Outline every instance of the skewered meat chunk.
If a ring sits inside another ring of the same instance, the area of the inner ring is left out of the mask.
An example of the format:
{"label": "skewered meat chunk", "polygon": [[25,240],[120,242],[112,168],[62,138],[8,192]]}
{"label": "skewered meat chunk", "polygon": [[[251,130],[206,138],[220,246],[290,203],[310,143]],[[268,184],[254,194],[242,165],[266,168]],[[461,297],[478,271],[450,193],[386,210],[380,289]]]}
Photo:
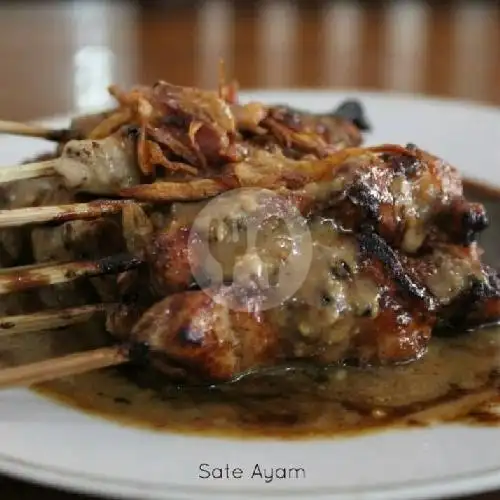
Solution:
{"label": "skewered meat chunk", "polygon": [[[17,235],[22,234],[24,251],[28,251],[30,258],[39,263],[69,262],[75,260],[92,259],[121,252],[125,246],[119,219],[104,218],[92,221],[77,220],[54,226],[41,226],[6,229],[5,234]],[[116,279],[108,277],[100,277],[85,281],[67,283],[39,289],[37,293],[41,303],[48,307],[59,308],[86,304],[100,298],[105,301],[116,297]],[[9,196],[8,203],[9,209],[14,207],[55,205],[74,202],[74,194],[65,187],[62,179],[54,177],[21,181],[11,184],[6,190]]]}
{"label": "skewered meat chunk", "polygon": [[441,325],[446,322],[460,326],[457,322],[459,317],[464,321],[461,326],[474,328],[500,320],[500,282],[495,271],[480,262],[479,257],[481,252],[474,243],[467,248],[451,245],[439,245],[422,253],[418,257],[405,254],[400,251],[395,251],[378,235],[369,230],[357,237],[361,245],[368,252],[378,257],[389,271],[391,276],[410,294],[419,299],[425,304],[427,314],[435,315]]}
{"label": "skewered meat chunk", "polygon": [[[58,178],[43,178],[41,179],[30,179],[12,183],[0,188],[1,209],[13,209],[28,206],[40,206],[51,202],[62,203],[71,200],[71,196]],[[27,227],[0,229],[0,268],[6,268],[31,264],[34,258],[31,237],[31,228]],[[25,292],[5,295],[0,302],[0,309],[4,315],[24,314],[39,310],[43,304],[38,290],[31,290]]]}
{"label": "skewered meat chunk", "polygon": [[[141,174],[137,164],[134,137],[129,135],[126,130],[121,130],[108,137],[97,140],[71,140],[62,147],[60,159],[55,165],[56,172],[61,175],[67,188],[99,195],[114,194],[121,189],[136,185],[140,182]],[[168,151],[168,166],[175,168],[175,159],[179,156],[190,165],[199,166],[200,154],[205,158],[205,167],[209,162],[212,167],[219,162],[228,163],[244,158],[247,149],[242,142],[239,147],[235,136],[230,140],[216,136],[214,131],[199,126],[193,139],[197,142],[195,148],[187,139],[189,126],[185,124],[186,116],[181,121],[177,110],[175,115],[164,119],[160,127],[148,127],[148,133],[164,152]],[[359,144],[361,137],[358,129],[347,120],[331,117],[308,117],[303,118],[304,124],[297,120],[296,128],[305,129],[301,133],[313,136],[311,127],[315,124],[323,129],[325,138],[321,139],[324,147],[329,146],[336,149]],[[266,142],[277,141],[273,136],[267,136]],[[292,150],[294,146],[293,140],[287,150]],[[258,139],[249,138],[250,144]]]}
{"label": "skewered meat chunk", "polygon": [[[124,247],[121,224],[109,217],[92,221],[70,221],[55,227],[38,227],[33,229],[31,235],[34,257],[37,262],[68,262],[76,260],[89,260],[120,253]],[[110,276],[102,276],[83,281],[62,284],[54,287],[40,289],[39,292],[43,302],[50,307],[59,308],[99,301],[110,302],[117,296],[117,288],[116,277]]]}
{"label": "skewered meat chunk", "polygon": [[214,301],[204,291],[175,294],[157,303],[142,316],[135,326],[132,335],[135,341],[146,345],[151,349],[152,361],[160,370],[164,362],[169,367],[169,360],[176,362],[192,370],[206,379],[217,381],[228,380],[248,370],[276,360],[279,353],[276,331],[259,316],[232,310]]}
{"label": "skewered meat chunk", "polygon": [[268,129],[268,133],[257,139],[258,143],[266,145],[277,143],[281,145],[286,156],[297,159],[307,154],[311,154],[319,158],[324,157],[333,152],[344,147],[357,146],[361,144],[361,136],[360,132],[369,129],[368,125],[359,104],[351,101],[343,104],[337,110],[330,114],[316,114],[308,113],[285,106],[273,106],[269,108],[267,116],[259,126]]}
{"label": "skewered meat chunk", "polygon": [[[474,240],[477,234],[487,227],[487,219],[483,208],[466,202],[463,198],[463,187],[456,169],[436,157],[410,145],[405,148],[394,146],[371,148],[356,155],[351,155],[330,173],[331,179],[306,186],[299,194],[305,207],[330,207],[344,225],[355,230],[367,221],[374,225],[379,233],[393,245],[411,253],[416,253],[429,238],[467,244]],[[458,222],[453,225],[441,223],[444,217]],[[385,150],[382,154],[374,154]]]}
{"label": "skewered meat chunk", "polygon": [[122,188],[128,187],[139,183],[140,177],[139,171],[135,163],[134,154],[131,142],[125,137],[115,135],[99,140],[91,140],[69,141],[65,146],[55,167],[57,172],[61,175],[67,188],[79,191],[83,191],[99,195],[106,194],[111,194]]}
{"label": "skewered meat chunk", "polygon": [[[189,247],[189,241],[197,238],[200,230],[200,237],[211,241],[211,249],[213,256],[221,262],[224,279],[230,279],[235,265],[235,258],[225,257],[239,251],[245,252],[244,234],[234,238],[234,233],[227,230],[234,227],[243,234],[248,226],[248,219],[265,209],[259,200],[259,192],[245,192],[239,202],[236,194],[230,197],[230,216],[210,227],[210,234],[198,218],[197,224],[193,226],[196,217],[206,204],[202,203],[174,203],[171,208],[171,218],[166,222],[166,226],[154,232],[144,213],[141,222],[131,222],[125,233],[136,237],[142,233],[142,239],[148,241],[140,248],[144,253],[129,246],[130,250],[146,257],[152,267],[152,281],[162,294],[185,289],[191,284],[193,270],[198,264],[201,269],[205,262],[196,263],[196,256]],[[431,249],[423,250],[420,255],[412,257],[401,252],[394,252],[382,238],[378,238],[379,242],[369,243],[381,254],[390,252],[386,260],[392,255],[406,267],[412,269],[411,275],[418,281],[430,289],[430,295],[434,296],[443,304],[449,303],[473,281],[484,279],[485,269],[480,260],[480,251],[475,243],[466,247],[441,244],[435,244]],[[280,253],[286,245],[286,241],[279,237],[279,233],[283,228],[272,223],[259,226],[260,236],[259,243],[265,246],[269,258],[273,258]],[[139,220],[141,211],[139,207],[132,205],[126,211],[134,212]],[[367,227],[371,242],[377,237]],[[332,213],[328,211],[324,214],[332,218]],[[362,233],[359,238],[366,240]],[[131,230],[136,226],[142,229]]]}
{"label": "skewered meat chunk", "polygon": [[[29,179],[12,183],[0,188],[0,203],[2,209],[14,209],[29,206],[35,207],[53,203],[65,203],[72,200],[70,193],[65,189],[60,179],[52,178],[42,178],[40,179]],[[4,229],[0,231],[0,267],[10,267],[28,264],[32,256],[30,240],[30,229],[25,227],[20,228]]]}
{"label": "skewered meat chunk", "polygon": [[[259,187],[280,190],[293,201],[305,215],[330,209],[346,229],[359,230],[360,226],[368,222],[393,245],[411,253],[418,251],[427,240],[440,239],[466,245],[475,240],[477,234],[487,227],[488,222],[484,207],[464,200],[462,182],[455,168],[438,158],[412,145],[406,147],[387,145],[374,148],[347,148],[323,160],[310,160],[294,161],[258,150],[249,160],[231,166],[226,179],[218,181],[234,187]],[[160,200],[162,188],[167,196],[170,182],[151,186],[137,186],[125,191],[133,196],[146,200]]]}

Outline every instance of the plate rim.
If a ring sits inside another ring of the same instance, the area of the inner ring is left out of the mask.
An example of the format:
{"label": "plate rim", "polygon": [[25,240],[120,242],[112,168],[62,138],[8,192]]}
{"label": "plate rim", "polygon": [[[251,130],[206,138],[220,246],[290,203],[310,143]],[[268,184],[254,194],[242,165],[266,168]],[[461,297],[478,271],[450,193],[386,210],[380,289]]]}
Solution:
{"label": "plate rim", "polygon": [[[208,490],[201,486],[183,486],[168,484],[131,481],[112,479],[95,474],[77,473],[59,467],[43,466],[0,453],[0,471],[9,477],[23,481],[76,493],[93,494],[108,498],[118,497],[146,500],[214,500],[232,498],[236,495],[242,500],[262,500],[291,499],[307,497],[311,498],[339,500],[428,500],[451,496],[460,497],[472,494],[480,494],[498,490],[500,482],[499,476],[500,468],[492,468],[480,473],[450,475],[443,478],[425,482],[415,481],[407,481],[396,486],[382,485],[368,488],[351,488],[332,491],[331,487],[308,488],[295,491],[274,489],[270,495],[263,489],[252,490],[215,488]],[[5,464],[15,464],[14,468],[6,469]]]}
{"label": "plate rim", "polygon": [[421,101],[425,101],[431,104],[446,104],[463,106],[471,109],[473,108],[500,112],[500,103],[496,104],[491,102],[451,96],[446,96],[432,95],[419,92],[390,91],[373,88],[349,87],[330,88],[324,87],[308,87],[295,88],[291,87],[273,88],[256,88],[244,88],[240,90],[240,95],[244,96],[251,95],[272,95],[280,93],[289,95],[293,94],[300,95],[308,94],[331,95],[344,96],[355,95],[364,96],[370,98],[379,98],[381,97],[393,100]]}

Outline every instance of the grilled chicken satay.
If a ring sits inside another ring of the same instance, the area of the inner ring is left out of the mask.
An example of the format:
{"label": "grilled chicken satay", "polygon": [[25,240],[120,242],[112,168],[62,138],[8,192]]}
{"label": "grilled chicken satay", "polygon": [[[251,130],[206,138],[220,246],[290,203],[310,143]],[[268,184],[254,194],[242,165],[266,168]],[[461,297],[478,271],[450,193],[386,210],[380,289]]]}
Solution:
{"label": "grilled chicken satay", "polygon": [[[154,179],[157,166],[194,175],[202,169],[206,174],[223,165],[243,160],[247,154],[245,144],[276,148],[295,158],[313,154],[320,157],[342,148],[359,145],[362,140],[361,134],[367,127],[362,107],[356,102],[346,102],[335,112],[322,115],[301,112],[280,106],[268,106],[258,103],[243,104],[226,101],[214,92],[159,82],[152,87],[137,87],[126,93],[114,87],[110,90],[119,103],[118,108],[99,113],[81,116],[72,121],[69,129],[61,132],[61,141],[55,155],[60,158],[51,165],[31,164],[23,176],[47,175],[54,169],[65,181],[66,186],[71,189],[97,195],[114,195],[119,189],[137,185],[142,177],[149,183]],[[12,180],[17,177],[13,171]]]}
{"label": "grilled chicken satay", "polygon": [[[368,266],[349,284],[354,290],[379,286],[380,294],[377,301],[364,311],[354,308],[356,293],[350,293],[351,308],[343,309],[339,316],[339,305],[331,306],[334,302],[345,300],[345,296],[339,295],[322,303],[322,307],[313,307],[297,298],[274,309],[263,311],[242,311],[223,305],[226,297],[212,296],[203,291],[190,291],[175,293],[158,302],[143,314],[132,330],[131,340],[147,347],[156,367],[168,369],[173,362],[209,381],[218,382],[231,380],[247,372],[293,360],[305,360],[320,364],[346,362],[384,364],[414,360],[424,353],[437,318],[422,303],[405,297],[375,259],[367,259],[362,263]],[[499,319],[498,286],[495,297],[488,299],[496,308],[488,319]],[[234,294],[234,288],[217,289],[217,294]],[[252,297],[245,296],[246,289],[238,299],[251,301]],[[484,307],[476,319],[484,318]]]}
{"label": "grilled chicken satay", "polygon": [[[324,317],[332,317],[330,312],[306,306],[305,311],[295,304],[265,311],[242,311],[223,305],[227,299],[231,304],[236,296],[243,301],[253,299],[230,287],[220,288],[211,295],[202,290],[181,292],[168,296],[148,309],[135,324],[129,339],[143,362],[145,356],[154,367],[169,376],[191,380],[201,379],[210,383],[229,382],[254,371],[299,361],[313,362],[315,366],[342,363],[381,365],[405,362],[417,359],[424,354],[437,318],[419,304],[402,296],[393,282],[388,279],[375,259],[366,263],[372,266],[367,275],[377,282],[377,272],[381,292],[377,310],[364,317],[349,312],[344,314],[334,327]],[[464,302],[457,308],[471,312],[475,321],[487,318],[498,322],[500,315],[499,285],[497,281],[494,293],[484,301],[484,295],[476,294],[482,307],[477,309]],[[471,318],[459,314],[453,326],[476,326],[463,321]]]}
{"label": "grilled chicken satay", "polygon": [[[315,359],[324,363],[337,362],[347,357],[363,362],[383,362],[411,359],[424,349],[434,321],[431,314],[425,322],[419,318],[426,306],[410,294],[407,298],[397,287],[379,262],[362,254],[354,236],[342,234],[331,219],[319,218],[311,222],[312,255],[303,255],[303,259],[311,258],[311,267],[306,272],[298,290],[282,304],[265,311],[242,313],[216,303],[204,292],[181,292],[153,307],[133,329],[142,333],[137,337],[133,334],[134,341],[145,342],[143,335],[152,336],[147,342],[151,345],[152,337],[174,334],[174,329],[167,330],[161,319],[153,320],[156,314],[169,319],[169,310],[176,310],[184,322],[190,315],[195,323],[210,315],[223,315],[218,326],[223,328],[224,318],[236,321],[232,335],[280,335],[285,337],[279,341],[279,352],[272,350],[273,359]],[[249,304],[259,299],[252,296],[253,280],[265,276],[273,277],[283,265],[296,244],[295,237],[272,219],[260,225],[257,247],[248,252],[243,234],[237,237],[228,231],[229,219],[222,220],[220,225],[207,225],[208,221],[198,220],[200,231],[210,231],[205,236],[212,240],[211,254],[221,265],[222,276],[217,277],[223,282],[235,282],[235,269],[238,280],[236,286],[244,295],[239,299]],[[158,296],[189,288],[193,281],[192,273],[203,273],[203,261],[196,270],[196,262],[189,262],[186,220],[196,215],[196,207],[179,205],[173,209],[179,224],[181,241],[154,240],[152,252],[149,256],[152,283]],[[141,247],[141,239],[149,239],[152,226],[138,208],[132,215],[133,207],[127,207],[124,225],[130,249],[135,251],[150,250],[147,245]],[[244,207],[256,200],[241,200],[241,207],[231,200],[233,221],[242,233],[248,229],[248,213],[244,213]],[[211,350],[218,343],[217,336],[230,333],[218,331],[214,324],[214,332],[208,325],[206,334],[217,338],[208,341]],[[397,323],[410,308],[416,319],[407,322],[407,330]],[[262,345],[261,338],[250,337],[248,343]],[[161,337],[165,344],[176,350],[176,340],[171,342]],[[191,311],[185,315],[179,310],[181,306]],[[218,378],[216,374],[205,372],[206,376]],[[203,348],[199,355],[211,355]],[[233,293],[228,286],[223,293]],[[205,335],[201,324],[199,335]],[[226,377],[231,378],[239,374],[235,372]],[[279,340],[268,337],[274,344]],[[219,357],[219,353],[214,352],[211,356]],[[263,355],[270,352],[264,348]],[[387,343],[382,337],[387,334]],[[401,336],[399,340],[390,336]],[[198,367],[203,371],[209,367]]]}
{"label": "grilled chicken satay", "polygon": [[438,304],[438,317],[440,329],[472,329],[485,325],[496,323],[500,318],[500,281],[497,271],[481,262],[482,251],[475,242],[466,247],[454,245],[437,245],[425,254],[417,258],[400,255],[401,261],[406,268],[410,269],[416,282],[424,283],[435,298]]}
{"label": "grilled chicken satay", "polygon": [[274,107],[258,103],[242,104],[225,102],[217,93],[160,82],[152,87],[139,87],[127,93],[116,89],[111,91],[121,105],[116,109],[75,118],[58,148],[58,158],[49,165],[40,163],[30,165],[29,175],[45,175],[53,170],[61,176],[68,189],[98,195],[114,195],[121,189],[136,185],[142,180],[151,183],[162,168],[168,171],[196,175],[203,171],[204,176],[211,175],[224,165],[244,160],[249,154],[249,147],[270,148],[297,158],[310,155],[320,157],[342,148],[359,145],[362,140],[361,133],[365,125],[362,107],[356,103],[350,103],[351,110],[347,115],[341,106],[339,114],[316,115],[295,111],[282,106]]}
{"label": "grilled chicken satay", "polygon": [[425,245],[437,240],[466,245],[476,240],[478,234],[488,226],[488,219],[483,206],[464,199],[462,182],[455,168],[438,158],[411,145],[404,148],[392,144],[373,148],[368,148],[349,155],[316,180],[293,193],[305,213],[329,208],[346,229],[358,230],[362,225],[369,223],[392,245],[409,253],[416,253]]}
{"label": "grilled chicken satay", "polygon": [[[253,301],[256,297],[248,295],[248,287],[240,290],[229,287],[216,289],[214,298],[204,291],[188,291],[171,295],[152,306],[134,326],[131,336],[133,342],[146,345],[154,359],[175,362],[212,381],[226,381],[236,378],[248,371],[268,366],[274,366],[290,360],[306,360],[324,364],[352,361],[359,363],[391,363],[411,360],[423,354],[435,319],[416,303],[412,306],[391,287],[386,287],[374,303],[366,304],[364,293],[373,298],[369,288],[375,288],[377,278],[371,275],[376,268],[360,270],[360,275],[344,287],[349,290],[349,298],[338,296],[332,299],[331,308],[323,303],[323,310],[302,302],[303,297],[294,297],[290,304],[286,303],[279,307],[264,311],[242,311],[223,304],[225,300]],[[346,308],[340,312],[340,305],[333,303],[340,299],[346,301]]]}
{"label": "grilled chicken satay", "polygon": [[[28,179],[0,187],[0,208],[7,210],[21,208],[28,206],[36,207],[48,204],[63,204],[73,201],[72,195],[64,186],[60,178]],[[26,227],[0,229],[0,267],[12,267],[28,264],[31,257],[30,228]]]}
{"label": "grilled chicken satay", "polygon": [[[120,221],[112,217],[101,218],[101,219],[86,221],[82,220],[74,221],[69,221],[54,227],[36,227],[31,230],[31,241],[34,260],[39,263],[69,262],[73,261],[97,259],[102,257],[120,254],[124,248],[123,236]],[[100,276],[84,280],[61,284],[50,287],[43,287],[38,290],[39,296],[45,305],[52,308],[61,308],[79,305],[84,305],[90,302],[110,302],[116,297],[118,292],[116,276]]]}
{"label": "grilled chicken satay", "polygon": [[[352,155],[346,150],[346,157],[337,162],[323,174],[319,174],[314,181],[291,193],[305,214],[329,208],[346,229],[358,230],[362,224],[370,223],[391,244],[409,253],[415,253],[426,244],[432,244],[435,240],[467,245],[476,240],[478,234],[488,226],[488,217],[482,204],[471,203],[464,199],[462,182],[455,168],[438,158],[411,145],[404,148],[396,145],[385,145],[380,147],[357,150]],[[345,153],[340,151],[340,158]]]}
{"label": "grilled chicken satay", "polygon": [[[342,269],[336,270],[338,274],[348,275],[351,261],[363,250],[378,259],[406,292],[425,302],[427,308],[439,314],[446,307],[450,312],[455,302],[471,292],[476,293],[482,289],[483,299],[496,297],[497,287],[494,272],[480,261],[482,250],[474,243],[466,247],[457,245],[437,244],[414,257],[389,246],[387,242],[369,228],[354,235],[346,236],[343,227],[328,212],[308,220],[312,233],[317,239],[322,234],[328,234],[328,239],[314,242],[312,247],[326,255],[342,254]],[[236,202],[235,197],[231,197],[231,216],[218,221],[210,226],[210,232],[202,225],[194,223],[203,207],[203,203],[178,203],[172,205],[170,219],[154,226],[138,206],[130,205],[124,213],[124,228],[130,251],[139,255],[148,261],[151,272],[150,282],[160,296],[188,289],[194,283],[193,272],[199,282],[206,266],[203,254],[195,253],[189,243],[198,239],[210,242],[210,250],[213,256],[220,264],[224,283],[231,281],[238,258],[247,252],[245,233],[252,214],[248,204],[255,200]],[[283,225],[276,225],[272,220],[259,226],[259,257],[269,264],[268,275],[274,272],[284,248],[290,250],[294,241]],[[207,273],[207,285],[210,286],[210,273]],[[487,309],[476,300],[479,309]],[[258,210],[267,210],[262,204]],[[241,234],[235,236],[234,228]],[[321,257],[315,254],[313,260]]]}
{"label": "grilled chicken satay", "polygon": [[[370,150],[356,150],[352,155],[346,150],[346,158],[331,165],[330,160],[297,162],[282,157],[276,162],[276,156],[260,150],[256,152],[251,161],[234,166],[232,174],[225,179],[225,186],[232,185],[250,187],[272,187],[308,217],[316,213],[328,213],[346,230],[358,232],[365,226],[373,227],[391,246],[410,254],[426,251],[439,243],[459,244],[465,249],[487,225],[487,217],[483,205],[470,203],[464,199],[461,181],[453,168],[422,151],[391,146],[383,148],[393,152],[376,154]],[[184,226],[177,221],[155,234],[150,247],[150,256],[157,256],[158,276],[163,277],[170,288],[175,288],[177,282],[184,283],[189,273],[181,256],[190,230],[190,221]],[[186,185],[171,183],[158,183],[143,189],[161,190],[168,184],[172,196],[174,184],[181,192]],[[305,182],[305,186],[298,189],[291,189],[296,182]],[[239,209],[235,200],[234,214],[238,214]],[[148,196],[140,197],[145,200],[156,199]],[[175,212],[182,205],[174,205]],[[258,207],[259,200],[253,204]]]}
{"label": "grilled chicken satay", "polygon": [[[354,235],[345,233],[330,217],[315,217],[309,222],[312,238],[311,266],[298,290],[281,304],[268,310],[237,311],[204,291],[186,291],[194,282],[193,273],[199,278],[207,262],[199,261],[199,269],[188,244],[201,204],[178,204],[173,207],[174,218],[168,223],[172,231],[160,232],[151,239],[153,226],[139,209],[128,208],[128,221],[125,226],[130,248],[146,257],[150,267],[149,283],[153,283],[156,296],[168,295],[146,312],[133,329],[133,341],[146,342],[152,350],[157,363],[171,359],[210,379],[229,380],[247,370],[291,359],[306,359],[325,364],[349,360],[361,363],[391,363],[415,359],[423,353],[437,321],[455,324],[460,321],[471,327],[498,320],[500,316],[500,285],[492,277],[491,271],[481,264],[476,245],[467,248],[443,245],[416,258],[395,251],[376,233],[368,231]],[[275,224],[262,224],[258,248],[249,253],[243,238],[236,237],[226,229],[232,225],[244,233],[249,216],[244,210],[248,202],[238,205],[232,200],[232,217],[210,227],[212,256],[220,263],[222,274],[217,280],[234,285],[221,288],[220,293],[234,294],[235,268],[244,271],[243,276],[252,277],[249,282],[238,281],[236,289],[243,304],[255,304],[253,280],[263,274],[273,276],[283,263],[293,243],[286,229]],[[148,306],[144,303],[140,311],[123,309],[122,314],[135,321]],[[469,302],[465,318],[463,304],[468,296]],[[208,273],[206,287],[210,290],[210,273]],[[248,356],[241,354],[242,344]],[[199,230],[207,230],[203,222]],[[149,238],[152,246],[143,243]]]}
{"label": "grilled chicken satay", "polygon": [[[277,142],[281,145],[283,153],[290,158],[299,159],[308,153],[321,158],[339,149],[351,146],[359,146],[362,141],[360,131],[366,131],[370,128],[364,116],[364,112],[359,103],[352,101],[346,101],[331,113],[315,114],[309,113],[286,106],[272,106],[267,109],[267,116],[261,121],[260,128],[266,131],[262,136],[253,138],[256,143],[269,147],[274,146]],[[350,121],[351,126],[347,126]]]}
{"label": "grilled chicken satay", "polygon": [[[60,149],[60,158],[55,164],[55,170],[64,180],[67,188],[99,195],[114,194],[121,189],[139,184],[142,175],[137,162],[136,142],[138,132],[133,128],[128,131],[122,129],[105,138],[99,139],[71,140]],[[188,165],[198,166],[198,156],[203,154],[207,165],[222,160],[215,151],[220,151],[220,145],[215,134],[210,135],[201,127],[197,133],[197,151],[193,151],[186,131],[175,122],[180,119],[173,117],[169,123],[165,123],[161,127],[151,128],[148,132],[162,152],[169,150],[171,161],[167,158],[168,163],[163,165],[174,170],[181,170],[193,174],[197,170]],[[361,137],[358,129],[347,120],[333,117],[318,117],[316,121],[328,123],[328,125],[321,125],[325,139],[311,131],[306,132],[310,138],[316,137],[326,146],[336,149],[359,144]],[[241,159],[246,155],[247,148],[242,143],[238,151],[234,142],[235,149],[224,156],[223,161],[228,162]],[[279,143],[281,139],[268,135],[266,141],[267,145]],[[300,150],[294,150],[293,141],[286,151],[295,151],[294,156],[301,156]],[[175,161],[175,156],[181,156],[185,164]],[[258,144],[259,140],[250,138],[246,142]],[[311,117],[303,128],[310,127]]]}
{"label": "grilled chicken satay", "polygon": [[99,140],[73,140],[66,143],[55,165],[55,170],[62,178],[68,189],[100,195],[107,195],[112,194],[123,188],[132,186],[139,183],[141,177],[135,158],[134,145],[126,135],[119,133]]}

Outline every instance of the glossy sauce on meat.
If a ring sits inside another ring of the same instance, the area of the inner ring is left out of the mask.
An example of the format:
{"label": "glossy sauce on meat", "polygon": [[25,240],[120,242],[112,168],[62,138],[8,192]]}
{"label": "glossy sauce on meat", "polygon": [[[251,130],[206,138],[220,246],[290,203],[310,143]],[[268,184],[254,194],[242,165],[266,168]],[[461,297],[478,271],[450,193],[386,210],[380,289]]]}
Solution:
{"label": "glossy sauce on meat", "polygon": [[[373,368],[340,367],[324,369],[308,368],[300,365],[249,377],[236,383],[213,387],[178,387],[163,380],[158,374],[133,366],[95,372],[45,384],[37,390],[48,396],[89,412],[126,424],[167,431],[250,437],[254,436],[299,437],[329,436],[395,425],[422,425],[434,420],[460,419],[471,422],[488,420],[484,415],[491,415],[483,405],[497,396],[500,340],[500,327],[493,327],[471,333],[463,333],[444,338],[434,337],[425,356],[407,365]],[[73,328],[72,332],[57,331],[45,336],[38,333],[10,339],[11,346],[3,344],[0,360],[9,364],[40,359],[53,355],[100,346],[107,341],[104,332],[97,334],[99,322]],[[496,220],[500,220],[500,201],[481,199],[486,205],[493,223],[482,238],[481,245],[486,248],[485,261],[500,268],[500,262],[496,260],[500,227],[495,227]],[[374,291],[367,281],[359,292],[360,300],[371,305]],[[313,328],[315,317],[305,318],[302,328],[305,332]],[[309,291],[314,295],[316,281],[312,279]],[[471,192],[471,198],[479,198],[481,191]],[[343,256],[347,261],[351,250],[347,247]],[[318,318],[318,322],[329,322],[329,317]],[[95,333],[91,339],[87,334],[90,327]],[[317,267],[318,277],[324,271]]]}

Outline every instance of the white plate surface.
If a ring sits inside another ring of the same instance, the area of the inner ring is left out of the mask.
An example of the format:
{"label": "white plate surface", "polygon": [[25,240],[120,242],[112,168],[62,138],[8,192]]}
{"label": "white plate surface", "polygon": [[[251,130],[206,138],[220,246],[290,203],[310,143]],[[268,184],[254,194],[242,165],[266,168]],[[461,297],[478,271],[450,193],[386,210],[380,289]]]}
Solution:
{"label": "white plate surface", "polygon": [[[500,487],[500,428],[471,428],[453,425],[411,430],[390,430],[371,435],[338,439],[288,442],[268,440],[243,441],[193,437],[151,432],[124,427],[68,409],[25,390],[0,391],[0,470],[27,479],[76,490],[129,498],[173,500],[313,498],[344,500],[376,500],[431,498],[477,492]],[[284,103],[316,111],[331,109],[344,98],[359,98],[365,106],[375,131],[366,139],[372,144],[385,142],[402,143],[412,142],[445,158],[458,167],[465,175],[500,185],[500,110],[481,106],[450,101],[419,99],[405,96],[352,92],[302,92],[274,91],[252,93],[248,98]],[[48,146],[42,141],[8,137],[0,137],[1,164],[10,164],[44,150]],[[264,469],[283,467],[299,467],[305,469],[305,477],[266,482],[258,477],[249,478],[256,463]],[[241,479],[199,479],[199,467],[203,462],[215,467],[238,467],[245,472]],[[53,123],[66,124],[65,119]]]}

